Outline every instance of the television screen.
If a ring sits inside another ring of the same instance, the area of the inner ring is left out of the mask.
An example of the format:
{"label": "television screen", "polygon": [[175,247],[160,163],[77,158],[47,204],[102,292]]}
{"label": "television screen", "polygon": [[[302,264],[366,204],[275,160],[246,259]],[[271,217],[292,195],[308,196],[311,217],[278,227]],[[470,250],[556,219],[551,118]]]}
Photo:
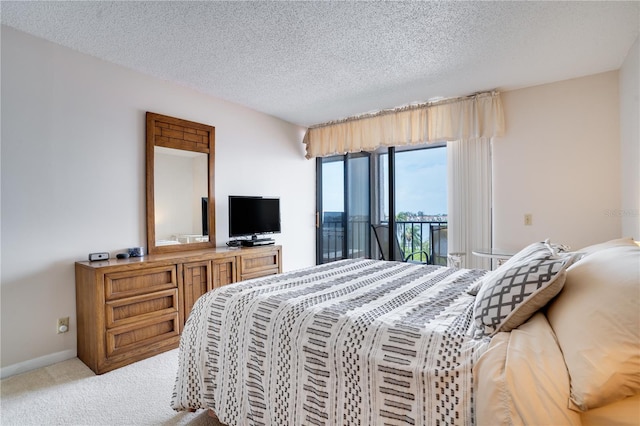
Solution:
{"label": "television screen", "polygon": [[281,232],[280,217],[280,207],[279,198],[258,197],[244,196],[229,196],[229,237],[253,236],[260,234],[277,233]]}

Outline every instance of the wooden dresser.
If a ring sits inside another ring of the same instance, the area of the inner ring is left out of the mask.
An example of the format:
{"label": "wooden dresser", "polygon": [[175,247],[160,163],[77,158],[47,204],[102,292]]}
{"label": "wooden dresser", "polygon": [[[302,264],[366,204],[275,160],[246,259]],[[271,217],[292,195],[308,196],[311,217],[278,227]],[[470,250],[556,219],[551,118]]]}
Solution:
{"label": "wooden dresser", "polygon": [[116,259],[94,262],[84,261],[75,263],[78,357],[98,375],[177,347],[181,330],[197,298],[213,288],[239,281],[282,272],[281,259],[281,246],[271,246],[235,249],[220,248],[151,255],[140,258]]}

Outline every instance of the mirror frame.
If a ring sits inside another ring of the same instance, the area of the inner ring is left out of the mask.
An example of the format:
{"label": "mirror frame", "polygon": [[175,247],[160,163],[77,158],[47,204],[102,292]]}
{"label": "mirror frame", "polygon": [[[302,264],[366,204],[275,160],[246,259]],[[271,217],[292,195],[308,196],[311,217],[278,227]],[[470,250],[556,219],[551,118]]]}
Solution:
{"label": "mirror frame", "polygon": [[[215,139],[215,127],[146,111],[146,208],[147,230],[147,248],[148,254],[155,254],[211,248],[216,247],[215,228],[215,195],[214,191]],[[155,187],[154,180],[155,158],[155,146],[205,153],[209,156],[207,160],[208,168],[208,219],[209,241],[203,242],[162,246],[156,246],[155,229]]]}

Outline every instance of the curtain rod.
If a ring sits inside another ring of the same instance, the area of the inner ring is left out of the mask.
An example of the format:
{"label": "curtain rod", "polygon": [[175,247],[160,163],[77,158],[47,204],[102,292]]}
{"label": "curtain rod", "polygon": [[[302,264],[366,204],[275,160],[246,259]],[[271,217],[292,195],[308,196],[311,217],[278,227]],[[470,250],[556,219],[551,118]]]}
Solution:
{"label": "curtain rod", "polygon": [[351,116],[345,118],[326,122],[310,126],[308,129],[312,129],[359,120],[381,116],[394,113],[401,112],[433,106],[457,102],[464,100],[472,99],[487,96],[494,96],[500,93],[496,90],[485,92],[478,92],[470,95],[444,99],[435,101],[404,105],[399,107]]}

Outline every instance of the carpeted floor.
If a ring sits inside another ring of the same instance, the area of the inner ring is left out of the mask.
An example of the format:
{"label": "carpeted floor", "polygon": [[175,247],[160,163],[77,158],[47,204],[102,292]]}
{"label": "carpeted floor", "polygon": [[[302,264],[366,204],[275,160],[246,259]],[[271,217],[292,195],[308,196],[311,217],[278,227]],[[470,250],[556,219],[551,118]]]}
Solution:
{"label": "carpeted floor", "polygon": [[0,403],[0,424],[4,426],[15,425],[211,425],[221,425],[203,410],[192,413],[172,411],[170,401],[178,365],[176,349],[101,375],[96,375],[77,358],[4,379],[0,383],[1,392]]}

